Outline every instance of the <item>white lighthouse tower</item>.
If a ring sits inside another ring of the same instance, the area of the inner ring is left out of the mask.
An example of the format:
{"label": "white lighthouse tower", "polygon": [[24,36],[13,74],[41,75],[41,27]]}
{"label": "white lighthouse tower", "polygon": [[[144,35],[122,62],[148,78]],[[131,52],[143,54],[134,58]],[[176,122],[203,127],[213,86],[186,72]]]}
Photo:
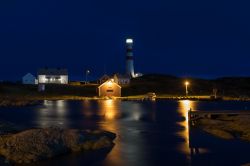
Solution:
{"label": "white lighthouse tower", "polygon": [[127,40],[126,38],[126,74],[130,76],[131,77],[135,77],[134,69],[133,54],[133,39],[128,38]]}

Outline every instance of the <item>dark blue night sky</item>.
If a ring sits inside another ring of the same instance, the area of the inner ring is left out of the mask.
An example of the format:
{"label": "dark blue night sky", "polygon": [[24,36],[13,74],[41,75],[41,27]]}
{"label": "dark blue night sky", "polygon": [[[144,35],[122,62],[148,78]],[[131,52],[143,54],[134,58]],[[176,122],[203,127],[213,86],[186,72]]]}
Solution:
{"label": "dark blue night sky", "polygon": [[250,76],[250,12],[249,7],[250,3],[246,1],[226,0],[130,0],[124,1],[118,0],[21,0],[0,0],[0,80],[18,80],[28,72],[35,74],[39,67],[68,67],[71,79],[84,79],[84,70],[91,69],[91,78],[96,78],[104,73],[125,72],[125,48],[124,44],[126,37],[134,37],[135,44],[134,49],[135,71],[145,73],[161,73],[182,76],[192,76],[208,78],[223,76]]}

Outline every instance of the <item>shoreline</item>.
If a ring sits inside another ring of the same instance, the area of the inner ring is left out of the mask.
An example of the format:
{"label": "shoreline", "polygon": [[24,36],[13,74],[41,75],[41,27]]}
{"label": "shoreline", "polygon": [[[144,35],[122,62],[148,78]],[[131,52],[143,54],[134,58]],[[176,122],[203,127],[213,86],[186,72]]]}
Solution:
{"label": "shoreline", "polygon": [[16,163],[20,164],[24,164],[35,163],[40,161],[45,160],[72,153],[80,153],[84,154],[94,152],[98,153],[99,152],[105,150],[105,154],[102,155],[107,155],[115,145],[114,140],[116,138],[116,134],[108,131],[102,130],[92,130],[70,129],[65,129],[57,127],[39,128],[29,128],[22,130],[15,130],[12,125],[9,128],[9,124],[1,123],[5,125],[0,128],[0,132],[5,129],[12,128],[8,132],[0,134],[0,157],[4,159],[6,164],[7,163],[11,165]]}
{"label": "shoreline", "polygon": [[[53,96],[47,95],[49,96],[0,96],[0,100],[5,100],[22,101],[27,100],[25,101],[30,101],[49,100],[96,100],[111,99],[130,100],[145,100],[150,99],[148,96],[143,94],[144,95],[136,95],[117,97],[107,97],[87,96],[79,96],[67,95]],[[236,101],[250,101],[250,98],[244,98],[244,99],[237,97],[226,97],[228,96],[223,97],[219,97],[215,99],[210,97],[211,96],[200,96],[196,95],[190,96],[167,95],[158,95],[155,99],[174,100],[199,100],[218,101],[231,101],[229,100]]]}
{"label": "shoreline", "polygon": [[160,100],[172,100],[177,101],[182,100],[203,101],[212,101],[210,102],[219,101],[246,101],[246,102],[250,101],[250,98],[244,99],[244,100],[240,98],[226,97],[215,99],[211,99],[210,96],[187,96],[189,97],[183,96],[174,96],[160,95],[155,98],[149,98],[145,95],[137,95],[135,96],[114,97],[112,98],[105,97],[107,98],[102,98],[94,96],[94,97],[74,96],[21,96],[15,96],[1,97],[0,100],[0,107],[12,107],[18,106],[16,107],[34,105],[39,104],[39,102],[46,100],[69,100],[74,101],[95,100],[108,100],[113,99],[111,100],[131,101],[142,101],[153,100],[151,101]]}

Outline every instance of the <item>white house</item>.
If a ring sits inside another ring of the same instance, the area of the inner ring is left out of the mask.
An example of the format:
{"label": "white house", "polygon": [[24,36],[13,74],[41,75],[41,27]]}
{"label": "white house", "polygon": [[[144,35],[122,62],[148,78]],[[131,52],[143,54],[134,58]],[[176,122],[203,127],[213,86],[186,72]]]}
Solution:
{"label": "white house", "polygon": [[36,77],[31,74],[32,73],[28,73],[22,77],[22,83],[25,84],[37,84],[37,80]]}
{"label": "white house", "polygon": [[68,73],[67,69],[55,68],[42,68],[44,69],[39,69],[38,72],[38,83],[41,84],[68,84]]}

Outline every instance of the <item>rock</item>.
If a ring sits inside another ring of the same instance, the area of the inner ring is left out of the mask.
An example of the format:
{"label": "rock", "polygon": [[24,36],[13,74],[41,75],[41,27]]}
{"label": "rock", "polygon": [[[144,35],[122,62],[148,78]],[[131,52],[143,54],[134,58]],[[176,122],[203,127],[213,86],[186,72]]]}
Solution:
{"label": "rock", "polygon": [[19,107],[28,106],[35,105],[41,102],[34,100],[28,100],[12,99],[1,99],[0,102],[0,107]]}
{"label": "rock", "polygon": [[218,129],[214,129],[208,128],[204,127],[206,128],[203,128],[203,130],[211,134],[213,134],[213,135],[221,138],[231,140],[229,139],[234,139],[234,136],[230,133],[226,131]]}
{"label": "rock", "polygon": [[63,154],[71,152],[84,152],[109,148],[111,149],[114,145],[113,140],[115,138],[115,134],[110,132],[104,131],[88,131],[73,129],[65,129],[65,130],[57,128],[46,128],[44,129],[32,129],[28,130],[15,134],[4,135],[0,136],[0,155],[4,156],[8,160],[12,162],[19,163],[28,163],[46,159]]}
{"label": "rock", "polygon": [[250,166],[250,163],[245,163],[247,164],[240,165],[243,166]]}
{"label": "rock", "polygon": [[196,126],[209,133],[215,136],[226,139],[238,139],[250,142],[250,115],[239,115],[235,116],[220,116],[215,119],[205,119],[207,118],[199,119],[197,122]]}

